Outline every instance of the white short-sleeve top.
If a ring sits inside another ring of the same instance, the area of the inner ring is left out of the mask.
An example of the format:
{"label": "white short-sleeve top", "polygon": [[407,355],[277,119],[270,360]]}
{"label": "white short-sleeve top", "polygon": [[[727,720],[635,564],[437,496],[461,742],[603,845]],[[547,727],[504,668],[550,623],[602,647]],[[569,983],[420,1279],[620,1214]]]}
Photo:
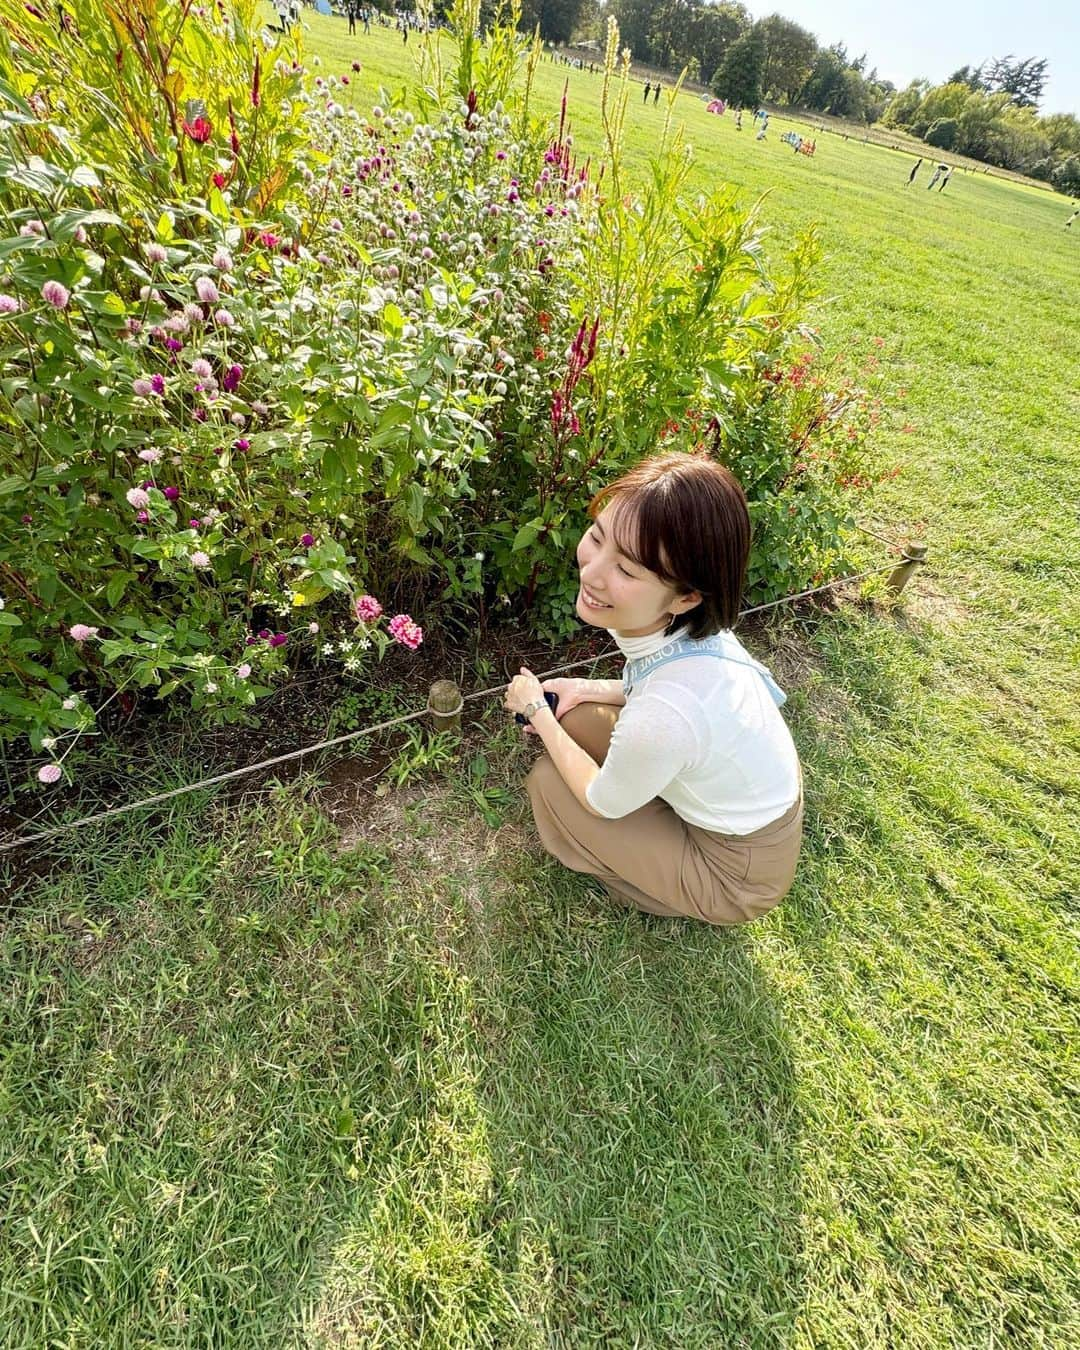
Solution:
{"label": "white short-sleeve top", "polygon": [[[747,652],[729,630],[723,634],[725,648],[744,660],[721,659],[704,653],[661,664],[633,685],[616,723],[607,757],[585,795],[591,807],[605,818],[621,818],[658,796],[687,822],[713,832],[744,836],[771,823],[793,806],[802,791],[799,759],[790,733],[766,681]],[[608,629],[628,663],[660,652],[678,637],[662,633],[627,639]]]}

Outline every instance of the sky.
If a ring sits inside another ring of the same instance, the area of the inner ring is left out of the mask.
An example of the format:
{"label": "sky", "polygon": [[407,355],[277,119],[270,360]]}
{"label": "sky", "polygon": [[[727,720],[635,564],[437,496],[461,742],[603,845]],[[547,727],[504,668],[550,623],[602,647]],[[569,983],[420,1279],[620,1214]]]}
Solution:
{"label": "sky", "polygon": [[854,0],[749,0],[747,7],[756,19],[777,12],[815,33],[822,47],[842,40],[853,59],[866,50],[868,71],[876,66],[880,76],[901,87],[922,76],[937,84],[966,63],[976,67],[983,59],[1007,56],[1049,58],[1048,79],[1040,109],[1041,113],[1069,112],[1080,115],[1080,2],[1076,0],[922,0],[904,0],[892,5]]}

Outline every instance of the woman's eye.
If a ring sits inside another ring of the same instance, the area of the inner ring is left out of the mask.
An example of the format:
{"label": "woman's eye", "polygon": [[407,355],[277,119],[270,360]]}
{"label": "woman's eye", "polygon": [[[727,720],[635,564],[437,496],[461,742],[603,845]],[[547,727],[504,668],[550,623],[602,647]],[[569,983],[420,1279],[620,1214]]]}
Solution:
{"label": "woman's eye", "polygon": [[619,565],[618,570],[628,577],[632,579],[632,575],[621,565]]}
{"label": "woman's eye", "polygon": [[588,535],[589,540],[594,543],[598,545],[601,543],[600,539],[594,534],[590,532]]}

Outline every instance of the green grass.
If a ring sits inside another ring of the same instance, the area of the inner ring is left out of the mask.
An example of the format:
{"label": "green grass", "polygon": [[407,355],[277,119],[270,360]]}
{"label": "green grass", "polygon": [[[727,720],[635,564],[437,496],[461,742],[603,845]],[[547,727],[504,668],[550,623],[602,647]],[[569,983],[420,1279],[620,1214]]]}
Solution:
{"label": "green grass", "polygon": [[[484,823],[464,777],[419,779],[373,803],[341,847],[335,830],[295,785],[236,806],[184,798],[154,827],[129,817],[66,842],[48,878],[19,885],[3,934],[0,1328],[10,1346],[715,1347],[1068,1347],[1080,1333],[1076,917],[1078,833],[1076,445],[1080,445],[1078,249],[1059,199],[985,176],[956,175],[945,194],[903,187],[909,161],[894,152],[825,137],[813,163],[753,137],[683,101],[699,184],[727,179],[764,203],[776,246],[807,221],[820,220],[828,251],[823,284],[836,299],[817,316],[828,348],[863,354],[873,336],[906,406],[880,438],[882,461],[905,466],[874,503],[879,525],[924,524],[932,558],[898,610],[868,602],[779,620],[760,644],[784,682],[809,794],[806,853],[792,895],[766,922],[731,932],[626,913],[541,853],[518,785],[527,757],[493,702],[469,736],[490,758],[487,784],[514,789],[497,830]],[[329,71],[359,53],[362,101],[406,69],[399,39],[383,30],[345,46],[343,21],[309,20]],[[596,138],[598,78],[569,74],[579,145]],[[631,151],[642,166],[660,110],[631,117]],[[539,90],[554,106],[566,70],[544,65]]]}

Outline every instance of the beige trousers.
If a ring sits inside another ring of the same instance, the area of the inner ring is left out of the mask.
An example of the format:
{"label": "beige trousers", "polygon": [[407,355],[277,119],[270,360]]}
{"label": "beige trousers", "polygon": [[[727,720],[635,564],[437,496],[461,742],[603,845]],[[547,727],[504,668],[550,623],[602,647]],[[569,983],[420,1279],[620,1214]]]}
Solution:
{"label": "beige trousers", "polygon": [[[792,883],[801,846],[803,815],[802,796],[785,814],[763,828],[742,837],[711,832],[686,822],[658,797],[624,817],[613,820],[592,815],[575,798],[546,752],[536,760],[526,780],[538,833],[547,851],[572,870],[595,875],[614,899],[651,913],[673,917],[693,917],[719,926],[750,921],[767,912],[784,897]],[[588,703],[575,706],[561,720],[561,725],[598,764],[604,762],[620,707],[608,704]]]}

